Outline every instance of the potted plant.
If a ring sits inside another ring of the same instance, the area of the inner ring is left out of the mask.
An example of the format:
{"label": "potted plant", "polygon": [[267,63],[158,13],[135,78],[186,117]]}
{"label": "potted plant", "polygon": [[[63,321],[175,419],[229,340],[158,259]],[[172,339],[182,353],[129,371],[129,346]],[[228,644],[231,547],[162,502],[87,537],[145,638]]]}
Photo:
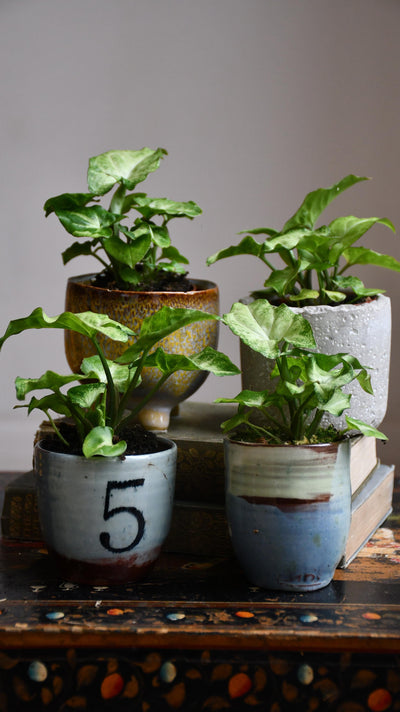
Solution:
{"label": "potted plant", "polygon": [[[309,322],[285,305],[274,306],[262,299],[247,305],[237,302],[222,319],[242,341],[273,363],[272,375],[276,377],[274,388],[261,391],[244,390],[234,398],[219,398],[218,402],[239,404],[237,414],[223,423],[226,476],[226,501],[227,517],[234,550],[245,573],[253,584],[268,588],[297,591],[310,591],[328,585],[344,552],[350,523],[351,502],[350,479],[350,434],[356,432],[385,439],[384,435],[360,420],[346,415],[346,429],[339,430],[332,426],[321,427],[323,413],[328,413],[336,419],[348,408],[351,396],[342,391],[345,386],[355,379],[369,395],[371,391],[370,378],[366,370],[355,357],[345,354],[326,355],[315,351],[315,342]],[[262,422],[252,420],[254,412],[262,414]]]}
{"label": "potted plant", "polygon": [[[148,432],[140,425],[132,425],[141,409],[152,396],[149,392],[133,408],[130,396],[138,388],[144,368],[157,368],[161,376],[153,391],[157,391],[176,370],[193,371],[204,370],[220,376],[239,372],[226,356],[209,347],[190,356],[166,353],[158,344],[164,337],[195,320],[212,320],[219,317],[196,310],[165,307],[144,319],[139,336],[115,361],[107,359],[100,344],[99,334],[126,345],[133,334],[131,329],[105,315],[89,312],[77,314],[67,312],[49,318],[40,307],[26,317],[11,321],[0,342],[0,349],[8,338],[29,329],[67,329],[88,337],[97,354],[84,359],[79,372],[63,376],[49,370],[38,378],[16,378],[17,400],[23,400],[31,391],[46,390],[46,394],[39,398],[33,395],[27,407],[29,413],[36,408],[43,411],[53,426],[55,436],[36,445],[34,458],[37,481],[39,515],[44,538],[64,577],[75,581],[95,583],[121,583],[142,577],[155,562],[168,531],[171,517],[175,478],[176,446],[172,441]],[[57,421],[51,413],[64,417]]]}
{"label": "potted plant", "polygon": [[[238,245],[223,249],[208,258],[208,264],[236,255],[252,255],[262,260],[269,272],[263,288],[252,291],[251,298],[265,298],[273,304],[284,302],[307,319],[311,324],[318,349],[328,354],[340,351],[358,354],[363,362],[372,368],[373,398],[366,399],[357,381],[349,387],[353,396],[350,413],[378,426],[382,422],[387,406],[391,334],[391,307],[389,297],[383,295],[384,289],[366,288],[359,277],[348,275],[354,265],[372,265],[400,271],[400,262],[394,258],[354,244],[376,224],[381,224],[394,231],[394,225],[386,218],[359,218],[352,215],[334,219],[327,225],[316,227],[316,223],[324,210],[339,194],[367,178],[348,175],[329,188],[321,188],[307,194],[299,208],[280,231],[270,228],[259,228],[243,231],[247,233]],[[241,348],[243,383],[244,388],[261,388],[268,380],[268,366],[259,355],[250,352],[244,344]],[[261,243],[255,239],[259,234],[265,238]],[[272,255],[277,255],[279,264],[270,259]],[[340,421],[340,427],[345,427],[344,415]],[[324,418],[324,422],[332,422],[329,416]]]}
{"label": "potted plant", "polygon": [[[46,216],[55,213],[66,231],[76,239],[62,254],[64,265],[79,256],[92,256],[101,266],[101,272],[70,277],[67,284],[65,309],[72,312],[92,311],[106,314],[138,331],[144,317],[164,306],[198,309],[215,314],[219,314],[219,296],[217,287],[213,282],[197,279],[189,279],[186,275],[188,261],[171,242],[169,224],[172,219],[185,218],[192,220],[202,212],[194,201],[177,202],[164,198],[153,198],[142,192],[136,192],[136,187],[158,168],[161,160],[167,152],[163,148],[151,149],[147,147],[137,151],[113,150],[90,158],[87,177],[88,193],[65,193],[48,199],[44,206]],[[141,412],[141,419],[147,428],[164,429],[168,427],[170,411],[182,400],[193,394],[204,381],[206,374],[199,372],[173,375]],[[197,322],[166,338],[162,347],[167,351],[177,353],[192,353],[209,345],[216,348],[218,340],[218,320],[207,322]],[[78,369],[83,358],[94,353],[91,343],[83,335],[66,331],[65,344],[67,360],[73,372]],[[104,336],[101,342],[107,357],[112,359],[121,354],[121,346]],[[142,375],[142,389],[151,390],[160,375],[155,369],[146,369]],[[99,202],[112,191],[109,204],[105,207]]]}

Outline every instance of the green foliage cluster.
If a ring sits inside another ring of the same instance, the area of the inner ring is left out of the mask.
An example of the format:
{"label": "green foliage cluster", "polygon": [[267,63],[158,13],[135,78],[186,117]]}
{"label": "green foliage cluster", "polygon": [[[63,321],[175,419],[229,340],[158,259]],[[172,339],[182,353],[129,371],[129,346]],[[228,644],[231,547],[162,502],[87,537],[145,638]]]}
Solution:
{"label": "green foliage cluster", "polygon": [[[366,435],[386,439],[385,435],[360,420],[346,416],[348,429],[341,432],[329,428],[321,432],[320,423],[325,412],[339,417],[350,404],[351,395],[342,391],[343,387],[356,379],[365,392],[372,394],[372,389],[367,369],[353,356],[346,354],[325,355],[315,351],[316,345],[310,324],[300,315],[295,313],[284,304],[277,307],[270,304],[263,298],[249,304],[235,303],[228,314],[224,314],[223,321],[247,346],[274,362],[271,377],[271,388],[263,391],[242,390],[235,398],[220,398],[217,402],[238,403],[238,413],[221,425],[225,434],[235,429],[244,440],[261,439],[274,444],[323,441],[327,442],[342,438],[347,431],[356,430]],[[263,414],[262,424],[254,422],[254,411]]]}
{"label": "green foliage cluster", "polygon": [[[35,408],[43,411],[51,422],[56,433],[67,445],[50,412],[73,419],[82,444],[82,452],[85,457],[122,455],[126,449],[126,442],[118,437],[119,433],[136,418],[138,413],[161,387],[171,374],[179,370],[192,371],[206,371],[218,376],[238,374],[239,370],[228,357],[210,347],[192,355],[169,354],[157,345],[159,341],[178,329],[197,321],[217,319],[215,315],[193,309],[164,307],[144,319],[137,339],[115,361],[107,360],[97,338],[98,332],[113,340],[125,343],[135,335],[127,326],[111,319],[106,315],[87,312],[76,314],[65,312],[55,317],[48,317],[41,308],[37,308],[28,316],[10,322],[0,341],[0,349],[8,338],[30,329],[68,329],[89,338],[96,350],[96,355],[83,360],[80,373],[63,375],[48,370],[38,378],[17,378],[15,382],[17,399],[22,401],[29,392],[40,390],[51,391],[40,398],[33,396],[28,404],[20,407],[27,407],[30,414]],[[131,406],[131,396],[140,384],[142,371],[147,367],[159,368],[160,376],[158,382],[135,406]]]}
{"label": "green foliage cluster", "polygon": [[[77,256],[89,255],[97,259],[118,287],[122,289],[134,289],[140,284],[145,284],[154,280],[156,274],[161,271],[184,275],[189,261],[172,245],[168,225],[173,218],[184,218],[192,219],[203,212],[194,201],[177,202],[164,198],[152,198],[142,192],[133,192],[138,184],[142,182],[159,167],[161,160],[168,152],[160,147],[154,150],[146,147],[138,151],[124,150],[112,150],[90,158],[87,177],[88,193],[65,193],[48,199],[44,206],[46,216],[55,213],[66,231],[75,237],[88,239],[75,241],[62,254],[64,265]],[[101,197],[115,189],[107,210],[99,202]],[[123,223],[132,209],[137,214],[131,226]]]}
{"label": "green foliage cluster", "polygon": [[[356,265],[372,265],[400,271],[400,262],[392,257],[354,244],[378,222],[395,232],[392,222],[386,218],[359,218],[352,215],[334,219],[329,225],[315,226],[318,219],[327,206],[345,190],[368,178],[348,175],[329,188],[321,188],[307,194],[297,211],[285,224],[281,231],[264,227],[242,231],[247,234],[238,245],[222,249],[207,259],[209,265],[224,258],[240,255],[253,255],[260,259],[268,269],[269,274],[264,284],[264,289],[254,291],[253,296],[272,300],[277,297],[296,303],[300,306],[312,304],[335,304],[348,299],[355,301],[384,292],[382,289],[366,288],[360,278],[348,274],[348,270]],[[278,255],[281,261],[281,267],[273,266],[270,255]],[[254,236],[266,235],[264,242],[258,242]]]}

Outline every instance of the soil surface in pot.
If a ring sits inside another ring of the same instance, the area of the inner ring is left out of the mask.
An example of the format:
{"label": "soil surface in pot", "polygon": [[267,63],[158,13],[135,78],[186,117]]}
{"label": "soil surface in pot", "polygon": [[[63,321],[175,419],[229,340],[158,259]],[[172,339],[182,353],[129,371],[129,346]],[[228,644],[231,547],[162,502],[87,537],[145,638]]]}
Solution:
{"label": "soil surface in pot", "polygon": [[[273,306],[279,306],[283,303],[290,307],[295,307],[299,308],[307,306],[319,306],[322,304],[317,300],[306,300],[294,301],[287,297],[283,297],[267,295],[262,290],[258,291],[256,290],[249,295],[254,299],[264,298]],[[376,300],[377,296],[356,297],[354,293],[344,292],[347,296],[343,301],[335,303],[336,302],[329,302],[324,305],[327,306],[337,306],[349,304],[359,305],[360,304],[369,303]]]}
{"label": "soil surface in pot", "polygon": [[[114,441],[125,440],[127,444],[126,452],[120,457],[123,458],[127,455],[137,455],[148,454],[162,451],[168,448],[166,445],[153,431],[147,431],[141,424],[134,424],[120,433]],[[67,448],[64,444],[55,434],[46,437],[43,444],[45,448],[51,451],[82,456],[82,451],[80,442],[75,427],[67,422],[60,422],[58,425],[59,430],[70,446]]]}
{"label": "soil surface in pot", "polygon": [[187,292],[195,290],[196,286],[191,280],[187,278],[186,274],[180,274],[170,273],[163,271],[156,273],[155,277],[152,281],[148,281],[134,285],[127,284],[123,287],[118,286],[111,276],[106,270],[96,275],[92,282],[92,286],[113,290],[132,291],[165,292]]}

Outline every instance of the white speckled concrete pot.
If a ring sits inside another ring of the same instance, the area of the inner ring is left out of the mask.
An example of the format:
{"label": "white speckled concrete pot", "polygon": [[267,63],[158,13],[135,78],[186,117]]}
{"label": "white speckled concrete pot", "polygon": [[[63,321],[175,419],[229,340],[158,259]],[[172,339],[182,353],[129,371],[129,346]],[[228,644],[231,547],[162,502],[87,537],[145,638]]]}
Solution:
{"label": "white speckled concrete pot", "polygon": [[166,449],[155,453],[112,458],[100,457],[91,458],[49,451],[40,442],[36,445],[34,458],[40,522],[44,539],[62,577],[67,580],[90,584],[124,583],[143,578],[152,567],[158,557],[169,530],[172,513],[175,481],[177,447],[172,441],[162,438]]}
{"label": "white speckled concrete pot", "polygon": [[[292,309],[306,318],[312,327],[318,350],[327,354],[348,353],[358,358],[363,365],[373,369],[370,373],[374,395],[372,396],[363,391],[358,382],[354,382],[344,389],[352,394],[351,405],[340,418],[327,415],[323,418],[322,425],[326,426],[331,423],[338,429],[346,428],[345,414],[360,419],[375,427],[379,427],[386,413],[388,396],[391,337],[391,305],[390,298],[380,294],[376,299],[360,304],[339,304],[335,306],[319,305]],[[271,362],[241,343],[242,388],[260,390],[268,388],[270,368]],[[250,299],[242,299],[246,304]]]}

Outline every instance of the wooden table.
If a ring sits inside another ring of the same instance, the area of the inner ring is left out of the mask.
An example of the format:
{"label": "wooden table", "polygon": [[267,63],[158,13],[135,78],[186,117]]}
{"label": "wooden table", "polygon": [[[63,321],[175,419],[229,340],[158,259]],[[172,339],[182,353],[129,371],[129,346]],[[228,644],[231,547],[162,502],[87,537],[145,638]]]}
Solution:
{"label": "wooden table", "polygon": [[0,710],[87,710],[97,712],[104,710],[206,710],[243,709],[272,712],[330,710],[341,712],[361,712],[371,710],[400,710],[400,538],[399,495],[396,490],[394,513],[347,570],[338,570],[331,585],[314,593],[292,594],[267,591],[249,585],[234,560],[190,558],[164,554],[149,577],[143,583],[114,587],[90,587],[60,581],[43,546],[2,543],[0,565]]}

